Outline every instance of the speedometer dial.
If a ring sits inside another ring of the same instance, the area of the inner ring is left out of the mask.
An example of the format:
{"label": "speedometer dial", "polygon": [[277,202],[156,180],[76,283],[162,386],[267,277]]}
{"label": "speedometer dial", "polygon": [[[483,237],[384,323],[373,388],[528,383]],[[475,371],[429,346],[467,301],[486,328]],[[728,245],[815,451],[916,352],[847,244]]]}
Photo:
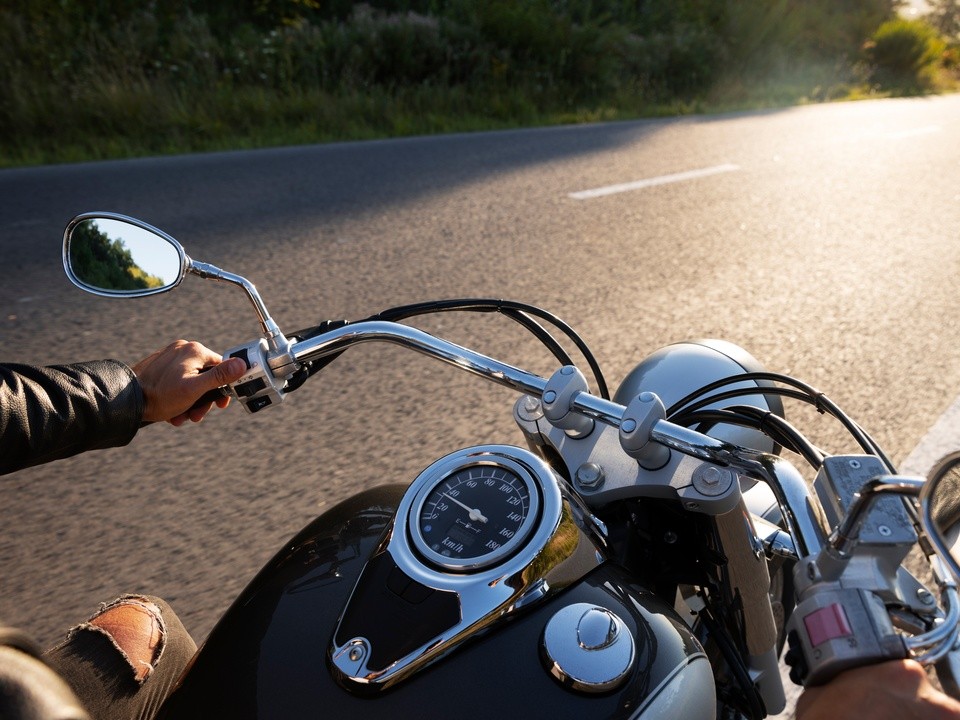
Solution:
{"label": "speedometer dial", "polygon": [[452,471],[424,488],[413,508],[410,519],[410,530],[416,547],[428,561],[447,569],[467,571],[489,566],[508,556],[523,544],[535,524],[539,505],[538,489],[531,475],[521,466],[512,467],[499,463],[486,462],[472,464]]}

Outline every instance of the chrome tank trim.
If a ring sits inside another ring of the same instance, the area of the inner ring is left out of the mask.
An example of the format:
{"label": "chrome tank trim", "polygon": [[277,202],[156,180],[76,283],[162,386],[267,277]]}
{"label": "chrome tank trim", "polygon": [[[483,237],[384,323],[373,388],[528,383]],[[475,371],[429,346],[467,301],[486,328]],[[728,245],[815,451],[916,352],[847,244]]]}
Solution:
{"label": "chrome tank trim", "polygon": [[[435,462],[418,475],[402,498],[395,518],[380,546],[366,564],[339,619],[328,652],[329,661],[340,683],[348,689],[367,692],[385,689],[405,679],[475,635],[492,627],[497,621],[551,596],[603,563],[602,539],[593,538],[580,506],[561,481],[541,458],[526,450],[512,446],[490,445],[459,450]],[[519,465],[531,474],[540,496],[540,518],[524,544],[492,566],[458,572],[431,565],[419,555],[409,530],[411,514],[415,513],[425,491],[435,485],[437,478],[463,467],[485,462]],[[425,640],[412,652],[393,658],[382,667],[370,667],[375,642],[366,633],[348,632],[349,637],[340,637],[347,616],[375,562],[390,561],[411,580],[431,590],[454,595],[459,608],[459,621]]]}

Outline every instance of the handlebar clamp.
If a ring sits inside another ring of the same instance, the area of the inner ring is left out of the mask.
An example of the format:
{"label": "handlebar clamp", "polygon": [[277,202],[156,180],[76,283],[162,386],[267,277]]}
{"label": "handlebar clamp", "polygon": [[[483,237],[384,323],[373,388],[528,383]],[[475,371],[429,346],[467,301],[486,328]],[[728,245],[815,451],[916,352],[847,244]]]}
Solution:
{"label": "handlebar clamp", "polygon": [[542,407],[545,418],[553,425],[564,430],[572,437],[584,437],[592,432],[595,423],[592,419],[571,410],[573,401],[578,394],[589,392],[587,381],[581,371],[574,366],[568,365],[561,368],[551,376],[544,389],[542,397]]}
{"label": "handlebar clamp", "polygon": [[655,470],[665,466],[671,457],[669,449],[652,441],[650,437],[654,425],[660,420],[665,419],[666,413],[663,403],[657,395],[651,392],[642,392],[631,400],[624,411],[619,430],[620,443],[625,453],[637,460],[644,469]]}

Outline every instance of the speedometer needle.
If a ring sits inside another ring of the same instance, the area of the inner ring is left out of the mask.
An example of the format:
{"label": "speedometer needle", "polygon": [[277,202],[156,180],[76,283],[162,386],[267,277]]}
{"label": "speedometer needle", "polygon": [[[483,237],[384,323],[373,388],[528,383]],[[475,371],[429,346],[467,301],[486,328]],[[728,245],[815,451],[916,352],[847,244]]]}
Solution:
{"label": "speedometer needle", "polygon": [[479,509],[474,509],[469,507],[455,498],[444,492],[443,495],[456,504],[468,511],[470,520],[474,522],[478,521],[484,523],[488,522],[488,519],[483,515]]}

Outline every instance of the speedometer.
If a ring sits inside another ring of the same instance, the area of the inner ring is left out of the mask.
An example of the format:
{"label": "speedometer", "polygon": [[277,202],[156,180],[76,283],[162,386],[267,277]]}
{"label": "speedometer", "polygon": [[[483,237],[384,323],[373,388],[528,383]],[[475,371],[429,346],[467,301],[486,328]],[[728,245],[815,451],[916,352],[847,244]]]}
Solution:
{"label": "speedometer", "polygon": [[509,556],[522,545],[536,525],[539,508],[539,491],[532,475],[524,467],[505,458],[499,458],[495,461],[474,462],[449,471],[424,486],[419,493],[410,514],[410,530],[415,547],[426,560],[443,568],[459,571],[470,571],[490,566]]}

